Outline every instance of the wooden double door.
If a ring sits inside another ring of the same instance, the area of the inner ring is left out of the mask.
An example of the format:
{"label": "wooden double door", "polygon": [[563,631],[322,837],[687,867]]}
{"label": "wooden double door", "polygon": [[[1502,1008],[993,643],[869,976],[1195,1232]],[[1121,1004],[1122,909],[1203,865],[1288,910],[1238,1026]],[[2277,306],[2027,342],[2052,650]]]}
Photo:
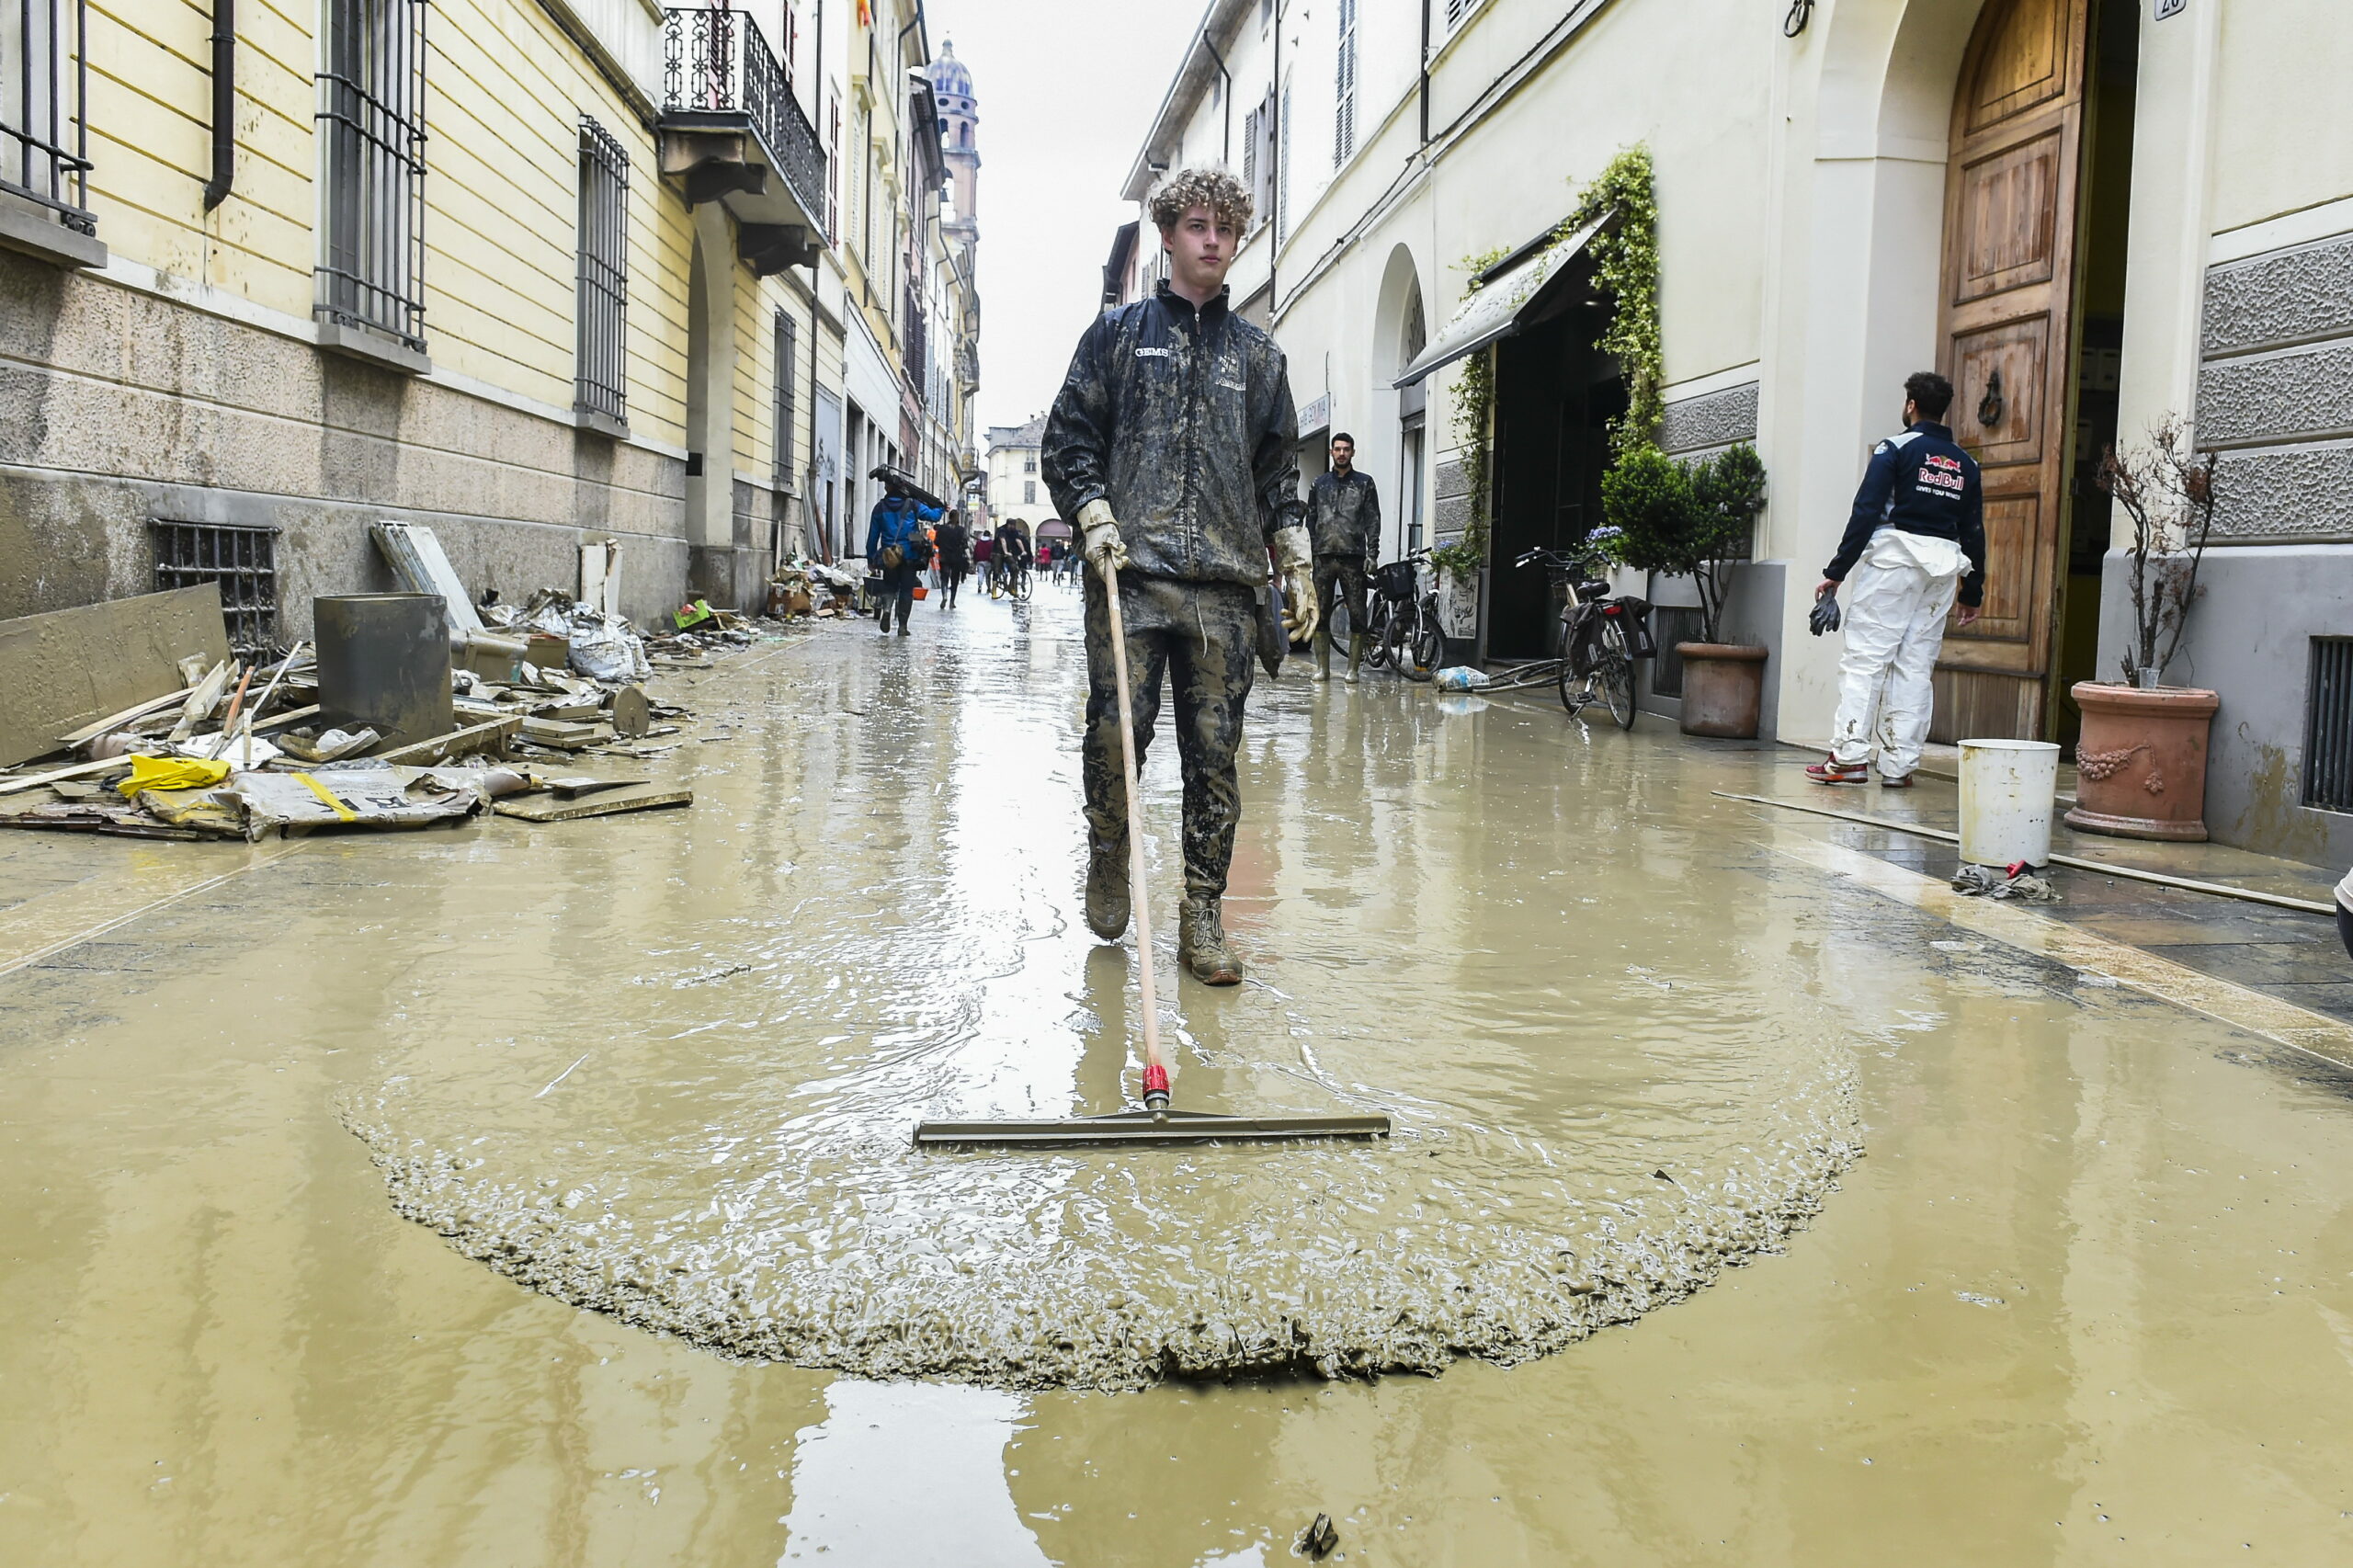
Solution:
{"label": "wooden double door", "polygon": [[1953,111],[1942,280],[1939,368],[1957,389],[1948,423],[1983,467],[1987,582],[1982,617],[1972,628],[1949,627],[1936,680],[1934,738],[2043,738],[2066,564],[2067,503],[2075,417],[2071,396],[2081,230],[2079,220],[2090,0],[1987,0],[1964,61]]}

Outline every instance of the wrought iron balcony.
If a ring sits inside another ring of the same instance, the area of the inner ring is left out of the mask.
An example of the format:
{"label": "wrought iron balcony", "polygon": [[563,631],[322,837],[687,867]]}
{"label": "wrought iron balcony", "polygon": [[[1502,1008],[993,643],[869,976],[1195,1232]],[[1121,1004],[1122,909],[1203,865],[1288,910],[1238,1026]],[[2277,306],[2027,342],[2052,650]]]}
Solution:
{"label": "wrought iron balcony", "polygon": [[661,117],[664,174],[683,180],[689,203],[722,199],[745,223],[765,227],[801,226],[819,244],[826,231],[826,161],[821,141],[792,93],[790,79],[751,16],[721,6],[665,10],[665,98]]}
{"label": "wrought iron balcony", "polygon": [[105,251],[94,240],[96,222],[88,205],[86,179],[91,168],[85,112],[87,64],[85,0],[0,0],[0,189],[44,212],[0,207],[0,242],[83,265],[103,263]]}

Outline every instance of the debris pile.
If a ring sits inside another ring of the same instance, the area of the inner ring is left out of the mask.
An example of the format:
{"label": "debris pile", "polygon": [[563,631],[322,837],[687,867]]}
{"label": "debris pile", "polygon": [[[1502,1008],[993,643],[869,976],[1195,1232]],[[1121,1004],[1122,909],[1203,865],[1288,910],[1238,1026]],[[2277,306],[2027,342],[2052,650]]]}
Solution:
{"label": "debris pile", "polygon": [[[366,644],[358,654],[394,664],[410,677],[399,713],[336,687],[353,666],[355,642],[335,636],[320,605],[328,661],[309,642],[244,659],[228,651],[215,588],[207,586],[0,624],[0,663],[19,649],[28,664],[77,634],[95,648],[130,649],[111,666],[40,703],[0,704],[0,826],[176,839],[260,837],[324,828],[419,827],[493,812],[530,822],[553,822],[690,803],[693,792],[637,776],[682,743],[688,710],[650,698],[644,683],[665,670],[710,668],[713,653],[759,642],[758,622],[696,601],[674,616],[678,627],[642,634],[617,609],[618,543],[583,547],[583,578],[599,603],[551,587],[516,606],[470,602],[429,528],[384,523],[377,540],[406,588],[440,599],[413,628],[446,619],[448,662],[437,629],[393,655]],[[627,778],[588,774],[582,766],[594,757],[628,758]],[[429,694],[430,722],[415,719],[417,691]]]}
{"label": "debris pile", "polygon": [[816,617],[842,618],[855,615],[855,597],[864,580],[864,572],[799,558],[779,564],[769,583],[767,610],[769,617],[785,619]]}

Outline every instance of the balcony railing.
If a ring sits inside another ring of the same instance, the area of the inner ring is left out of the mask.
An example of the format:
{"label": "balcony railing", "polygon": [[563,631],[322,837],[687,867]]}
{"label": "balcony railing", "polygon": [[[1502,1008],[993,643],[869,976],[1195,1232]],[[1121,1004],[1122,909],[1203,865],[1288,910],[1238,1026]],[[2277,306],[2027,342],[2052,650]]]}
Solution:
{"label": "balcony railing", "polygon": [[95,220],[87,206],[88,139],[85,110],[87,78],[85,0],[0,0],[0,188],[55,211],[63,224],[85,235],[95,235]]}
{"label": "balcony railing", "polygon": [[694,117],[743,118],[758,140],[769,164],[782,175],[801,211],[822,228],[826,216],[826,159],[818,136],[794,97],[790,78],[751,16],[722,6],[670,9],[665,11],[665,118]]}

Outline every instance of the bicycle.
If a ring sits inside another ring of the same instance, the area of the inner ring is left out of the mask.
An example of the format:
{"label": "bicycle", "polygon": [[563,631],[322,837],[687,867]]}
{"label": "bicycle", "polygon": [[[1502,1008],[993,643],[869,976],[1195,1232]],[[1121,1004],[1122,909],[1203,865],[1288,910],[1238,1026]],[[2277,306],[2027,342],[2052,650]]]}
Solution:
{"label": "bicycle", "polygon": [[1506,689],[1551,681],[1556,684],[1563,705],[1573,719],[1597,701],[1605,706],[1620,729],[1631,730],[1635,715],[1634,660],[1654,654],[1647,626],[1648,602],[1632,596],[1610,596],[1604,565],[1597,558],[1573,555],[1540,547],[1526,552],[1513,563],[1518,568],[1540,563],[1563,586],[1565,597],[1553,636],[1554,657],[1515,668],[1506,680],[1493,684],[1489,689]]}
{"label": "bicycle", "polygon": [[1443,647],[1435,582],[1425,591],[1420,589],[1420,570],[1430,553],[1424,548],[1379,569],[1374,575],[1377,603],[1370,619],[1378,635],[1369,632],[1368,659],[1379,666],[1387,665],[1412,681],[1423,682],[1431,679],[1442,656]]}

